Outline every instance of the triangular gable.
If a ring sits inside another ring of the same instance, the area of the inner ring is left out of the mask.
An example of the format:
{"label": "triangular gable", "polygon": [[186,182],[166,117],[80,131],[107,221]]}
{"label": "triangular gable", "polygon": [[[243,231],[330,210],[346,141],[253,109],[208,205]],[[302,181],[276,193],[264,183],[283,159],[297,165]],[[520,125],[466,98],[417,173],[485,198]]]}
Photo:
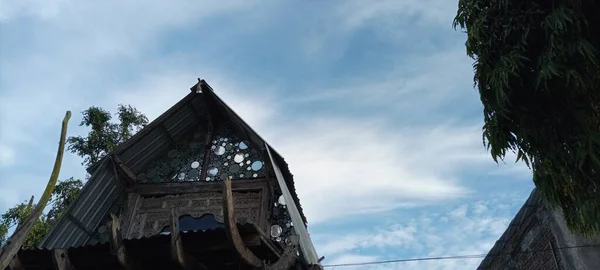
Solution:
{"label": "triangular gable", "polygon": [[[265,173],[265,165],[264,146],[269,147],[274,158],[281,168],[290,191],[304,222],[306,222],[295,191],[292,177],[283,159],[255,132],[217,96],[203,79],[192,88],[192,92],[134,136],[110,154],[115,155],[135,174],[136,182],[142,183],[166,179],[174,181],[199,180],[204,174],[205,180],[227,177],[237,178],[260,177]],[[43,248],[61,248],[82,245],[95,235],[110,211],[117,211],[120,207],[118,198],[123,196],[122,183],[118,183],[114,176],[115,166],[108,156],[97,163],[89,167],[88,171],[92,174],[79,196],[39,246]],[[215,131],[211,145],[210,163],[203,175],[202,170],[204,146],[202,133],[207,131],[211,111],[215,112],[223,118]],[[124,181],[122,176],[119,181]]]}

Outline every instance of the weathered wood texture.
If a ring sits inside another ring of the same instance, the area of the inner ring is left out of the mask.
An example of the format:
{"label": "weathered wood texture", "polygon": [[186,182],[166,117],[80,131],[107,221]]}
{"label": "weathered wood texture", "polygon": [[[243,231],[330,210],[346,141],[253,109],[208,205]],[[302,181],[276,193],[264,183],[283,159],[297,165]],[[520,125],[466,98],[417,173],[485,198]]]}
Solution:
{"label": "weathered wood texture", "polygon": [[[160,183],[150,183],[138,184],[125,188],[126,193],[136,193],[146,197],[151,196],[158,196],[178,194],[184,194],[204,192],[222,192],[222,184],[217,181],[205,182],[204,180],[199,182],[182,182]],[[259,191],[264,189],[268,189],[268,181],[264,178],[254,178],[252,179],[240,179],[232,182],[232,191],[250,191],[254,190]]]}
{"label": "weathered wood texture", "polygon": [[206,172],[207,172],[210,160],[211,147],[211,142],[213,138],[214,134],[214,130],[216,130],[213,117],[210,109],[209,109],[205,112],[207,112],[207,117],[208,123],[207,132],[205,140],[205,152],[204,154],[200,181],[205,180],[207,176],[206,177]]}
{"label": "weathered wood texture", "polygon": [[198,262],[192,257],[185,253],[180,235],[179,226],[179,216],[175,208],[171,208],[171,253],[172,259],[178,263],[182,268],[187,270],[200,269],[207,269],[206,267]]}
{"label": "weathered wood texture", "polygon": [[122,238],[127,238],[136,212],[140,205],[143,198],[138,194],[134,193],[127,194],[127,199],[126,206],[124,210],[122,215],[123,219],[122,218],[121,224],[122,228],[121,233]]}
{"label": "weathered wood texture", "polygon": [[298,250],[298,237],[295,235],[288,238],[290,241],[279,260],[272,264],[267,266],[265,270],[288,270],[292,268],[296,263],[298,258],[297,254]]}
{"label": "weathered wood texture", "polygon": [[136,176],[135,175],[131,169],[123,163],[119,157],[115,154],[114,154],[110,156],[110,157],[113,167],[116,171],[115,173],[115,177],[119,178],[117,173],[120,173],[126,177],[123,177],[123,178],[126,185],[131,185],[135,183]]}
{"label": "weathered wood texture", "polygon": [[109,239],[112,251],[117,258],[119,262],[124,268],[128,270],[139,269],[139,265],[128,253],[126,248],[123,244],[120,231],[120,219],[115,215],[111,213],[111,219],[112,217]]}
{"label": "weathered wood texture", "polygon": [[61,167],[64,151],[65,142],[67,133],[68,122],[71,116],[71,112],[68,110],[62,122],[61,134],[60,136],[59,145],[53,170],[47,185],[38,203],[30,214],[16,230],[14,234],[8,239],[7,243],[2,250],[0,256],[0,269],[5,269],[10,263],[12,259],[18,252],[25,241],[28,234],[33,228],[36,222],[39,218],[47,204],[51,198],[57,182]]}
{"label": "weathered wood texture", "polygon": [[69,258],[68,251],[67,249],[55,249],[53,252],[53,260],[55,267],[56,270],[75,270],[75,268],[73,267]]}
{"label": "weathered wood texture", "polygon": [[238,230],[234,213],[234,208],[232,191],[231,184],[231,179],[227,178],[228,179],[223,180],[223,207],[225,222],[226,231],[227,237],[230,242],[233,246],[235,250],[243,261],[247,264],[253,267],[259,268],[263,265],[261,260],[246,247],[243,242]]}
{"label": "weathered wood texture", "polygon": [[25,269],[20,260],[18,256],[19,255],[15,255],[10,261],[10,262],[7,269],[10,270],[23,270]]}

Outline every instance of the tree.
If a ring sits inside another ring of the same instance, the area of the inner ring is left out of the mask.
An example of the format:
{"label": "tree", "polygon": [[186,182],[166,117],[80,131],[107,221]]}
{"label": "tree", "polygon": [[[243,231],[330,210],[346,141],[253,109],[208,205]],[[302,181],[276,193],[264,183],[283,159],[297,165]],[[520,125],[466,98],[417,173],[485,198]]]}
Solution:
{"label": "tree", "polygon": [[[78,155],[84,159],[82,165],[89,166],[102,158],[120,144],[128,139],[141,129],[147,125],[148,121],[147,117],[132,106],[119,105],[116,115],[119,121],[115,123],[111,122],[112,117],[111,113],[101,108],[93,106],[82,112],[83,117],[80,126],[91,127],[91,130],[86,137],[74,136],[67,138],[68,150]],[[34,247],[38,245],[55,223],[77,197],[83,185],[83,181],[72,177],[58,182],[53,191],[48,214],[43,214],[35,224],[32,230],[27,236],[24,247]],[[9,209],[0,218],[0,246],[4,245],[9,230],[22,222],[36,205],[32,203],[33,199],[28,203],[21,203]]]}
{"label": "tree", "polygon": [[89,166],[95,163],[122,143],[128,139],[138,131],[147,125],[148,121],[147,117],[132,106],[119,105],[117,114],[119,121],[118,123],[110,123],[112,116],[109,112],[97,107],[92,107],[82,112],[83,116],[80,126],[92,127],[86,138],[79,136],[73,137],[69,137],[68,141],[69,145],[68,149],[72,152],[84,158],[82,165]]}
{"label": "tree", "polygon": [[521,1],[517,0],[460,0],[453,26],[466,30],[467,36],[466,46],[467,54],[474,59],[474,80],[484,107],[484,121],[483,132],[484,142],[495,161],[503,160],[508,150],[517,154],[517,161],[522,160],[532,169],[534,182],[541,193],[553,207],[560,207],[564,211],[566,222],[570,230],[588,235],[600,233],[600,68],[599,64],[600,34],[600,18],[595,14],[600,8],[600,2],[592,0]]}

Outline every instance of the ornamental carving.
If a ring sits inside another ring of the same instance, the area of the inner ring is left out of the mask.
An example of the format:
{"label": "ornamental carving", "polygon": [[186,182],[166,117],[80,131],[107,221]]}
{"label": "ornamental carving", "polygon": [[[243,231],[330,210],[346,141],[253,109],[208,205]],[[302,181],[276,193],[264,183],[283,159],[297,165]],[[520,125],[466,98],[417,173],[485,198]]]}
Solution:
{"label": "ornamental carving", "polygon": [[[134,215],[133,220],[126,238],[135,238],[148,237],[159,234],[164,228],[170,224],[170,212],[171,208],[176,208],[180,216],[189,215],[194,218],[200,218],[205,215],[213,215],[219,223],[224,223],[224,215],[222,205],[223,200],[222,193],[203,193],[175,195],[153,198],[143,198],[138,209]],[[253,223],[258,225],[262,223],[261,216],[261,207],[263,199],[261,192],[233,192],[236,220],[238,224]]]}

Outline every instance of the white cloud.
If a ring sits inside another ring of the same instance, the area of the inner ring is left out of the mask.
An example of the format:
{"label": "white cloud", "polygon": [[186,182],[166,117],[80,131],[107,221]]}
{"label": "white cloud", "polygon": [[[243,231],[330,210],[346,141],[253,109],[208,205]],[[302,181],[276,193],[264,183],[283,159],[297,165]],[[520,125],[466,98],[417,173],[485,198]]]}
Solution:
{"label": "white cloud", "polygon": [[[311,226],[359,215],[366,217],[374,213],[450,201],[471,194],[462,173],[487,171],[496,167],[482,147],[480,125],[449,113],[448,104],[476,104],[477,96],[471,87],[471,62],[464,55],[463,44],[441,48],[433,53],[390,54],[390,68],[378,67],[352,78],[340,76],[331,81],[315,81],[303,87],[319,90],[295,95],[279,92],[297,82],[283,78],[277,83],[253,79],[251,74],[244,78],[217,63],[226,55],[194,55],[195,64],[185,60],[189,56],[154,46],[173,31],[197,25],[218,15],[228,14],[232,17],[251,13],[256,2],[232,1],[221,3],[186,1],[178,5],[167,3],[140,4],[134,1],[84,3],[80,1],[1,1],[0,19],[4,25],[13,27],[20,19],[29,18],[39,36],[23,41],[23,52],[1,59],[0,82],[5,86],[0,93],[0,135],[3,144],[20,154],[36,157],[35,164],[25,164],[21,171],[37,170],[32,174],[12,173],[23,182],[2,183],[0,205],[10,205],[26,198],[47,180],[48,165],[53,158],[56,142],[55,137],[47,138],[50,130],[58,134],[58,127],[66,108],[74,112],[70,134],[80,133],[82,129],[77,128],[78,112],[90,105],[99,105],[113,111],[118,103],[132,104],[153,119],[184,96],[197,77],[205,78],[220,96],[284,156],[295,176],[297,190]],[[365,253],[362,249],[376,249],[399,255],[395,248],[431,255],[485,253],[507,222],[506,205],[498,204],[507,198],[497,198],[454,211],[455,215],[445,214],[401,220],[383,228],[354,231],[345,236],[338,233],[327,243],[318,245],[318,252],[328,256],[327,263],[369,261],[383,258],[382,253]],[[402,38],[411,38],[411,44],[432,44],[431,39],[414,36],[427,20],[437,25],[450,24],[449,2],[437,0],[420,2],[381,1],[375,4],[365,1],[355,1],[313,14],[314,27],[298,46],[307,46],[306,60],[318,62],[332,61],[343,56],[353,32],[376,24],[382,37],[402,45]],[[291,104],[309,110],[315,101],[325,101],[329,107],[315,116],[304,116],[285,107]],[[405,264],[413,269],[465,269],[461,262],[444,262],[448,268],[442,268],[440,262]],[[79,161],[70,154],[63,175],[74,174]],[[239,37],[210,44],[215,47],[228,43],[241,44]],[[338,104],[360,116],[350,116],[335,111]],[[401,15],[419,15],[414,27],[403,25],[411,21]],[[275,13],[261,7],[261,17],[272,18]],[[365,107],[380,109],[378,113],[363,115]],[[260,60],[255,66],[243,72],[254,72],[262,67]],[[15,157],[0,156],[0,164]],[[524,173],[497,169],[498,173]],[[211,43],[214,39],[207,36],[202,42]],[[240,31],[248,29],[228,29],[222,31]],[[255,26],[248,20],[249,29]]]}
{"label": "white cloud", "polygon": [[[448,213],[440,212],[428,212],[415,218],[406,218],[398,217],[390,226],[383,228],[377,227],[370,230],[362,229],[345,236],[333,235],[316,237],[317,250],[327,258],[323,265],[347,264],[402,259],[486,254],[506,228],[513,216],[513,212],[507,212],[500,216],[486,212],[477,212],[478,204],[487,204],[494,212],[499,205],[487,201],[466,205],[458,206]],[[440,260],[390,263],[360,268],[349,268],[345,267],[342,269],[395,269],[400,266],[404,269],[474,269],[483,258],[474,259]],[[521,199],[508,206],[515,211],[519,207],[523,199],[518,196],[509,195]],[[367,261],[359,256],[364,255],[367,259],[372,254],[378,254],[377,258]],[[472,213],[468,215],[455,215],[456,211]],[[439,226],[439,222],[444,222],[444,226]],[[446,223],[442,220],[451,220]]]}
{"label": "white cloud", "polygon": [[450,217],[457,219],[464,218],[467,214],[467,205],[463,205],[459,207],[450,212]]}
{"label": "white cloud", "polygon": [[484,202],[480,201],[476,201],[473,206],[473,210],[475,214],[481,214],[486,212],[487,210],[488,212],[488,207],[486,206]]}
{"label": "white cloud", "polygon": [[373,23],[379,27],[384,26],[403,20],[413,19],[412,23],[416,26],[422,26],[425,24],[441,25],[446,24],[450,27],[454,16],[453,11],[456,7],[456,3],[451,1],[437,0],[409,0],[403,1],[385,0],[374,2],[368,2],[357,0],[349,1],[343,5],[338,6],[336,15],[340,18],[344,18],[347,27],[354,29],[365,26],[365,24]]}
{"label": "white cloud", "polygon": [[[274,146],[287,160],[295,177],[298,191],[301,199],[311,224],[342,216],[374,211],[388,211],[398,207],[408,206],[418,203],[427,203],[463,195],[468,191],[459,184],[456,175],[451,175],[454,166],[468,163],[476,166],[488,160],[480,155],[465,153],[465,148],[478,151],[467,138],[478,135],[473,128],[457,129],[448,126],[403,130],[391,130],[382,122],[369,119],[359,122],[355,122],[340,118],[306,119],[299,122],[276,117],[278,107],[268,102],[277,98],[264,95],[254,97],[243,94],[243,88],[235,84],[223,82],[217,78],[215,84],[208,80],[218,94]],[[149,79],[125,87],[138,90],[115,95],[115,101],[132,104],[152,118],[157,116],[186,94],[193,80],[186,80],[183,72],[175,70],[172,76],[144,76]],[[432,164],[437,167],[436,173],[428,169]]]}

